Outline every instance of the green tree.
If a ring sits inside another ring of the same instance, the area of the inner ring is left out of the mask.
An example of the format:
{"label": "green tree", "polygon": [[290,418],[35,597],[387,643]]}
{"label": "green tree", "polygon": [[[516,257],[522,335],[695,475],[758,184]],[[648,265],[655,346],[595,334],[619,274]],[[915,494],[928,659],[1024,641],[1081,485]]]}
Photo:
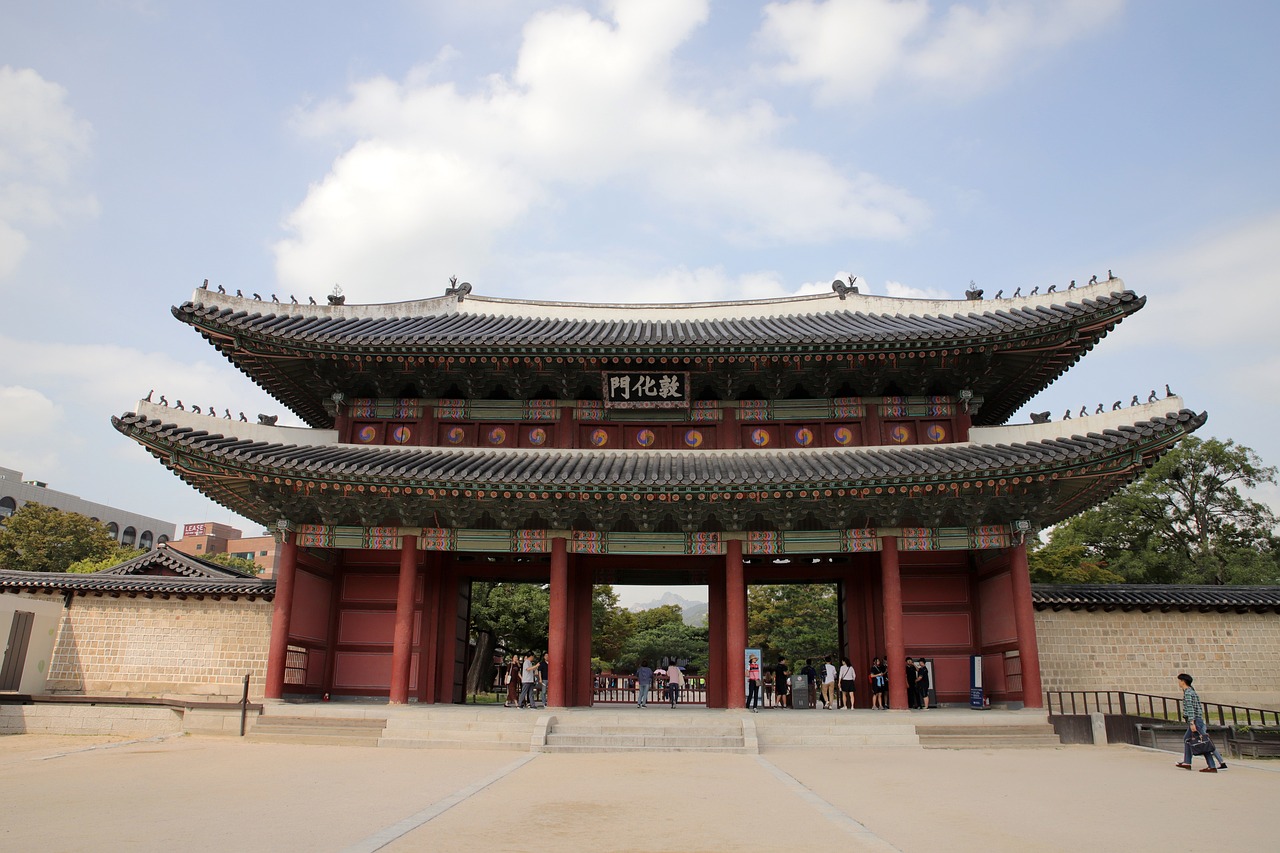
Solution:
{"label": "green tree", "polygon": [[107,555],[97,558],[88,558],[79,560],[71,564],[67,569],[67,573],[92,573],[111,568],[146,553],[144,549],[129,548],[118,544],[115,549]]}
{"label": "green tree", "polygon": [[84,559],[100,559],[115,552],[117,545],[104,524],[77,513],[67,512],[29,501],[0,523],[0,567],[12,570],[40,572],[66,572],[72,564]]}
{"label": "green tree", "polygon": [[598,659],[607,663],[616,660],[621,653],[624,645],[637,631],[636,615],[618,605],[618,597],[611,585],[600,585],[595,588],[593,599],[593,623],[592,654],[594,659]]}
{"label": "green tree", "polygon": [[204,554],[202,559],[237,570],[252,576],[258,576],[263,570],[254,560],[225,553]]}
{"label": "green tree", "polygon": [[819,658],[839,652],[837,598],[834,584],[761,584],[748,587],[748,645],[762,650],[763,663],[774,665],[781,656],[792,662],[809,658]]}
{"label": "green tree", "polygon": [[1106,568],[1100,558],[1090,558],[1083,545],[1063,541],[1041,544],[1037,540],[1032,543],[1028,556],[1031,580],[1037,583],[1064,584],[1100,584],[1124,582],[1124,577]]}
{"label": "green tree", "polygon": [[[1244,491],[1276,482],[1276,468],[1263,465],[1253,450],[1228,441],[1190,437],[1152,466],[1141,478],[1094,509],[1084,512],[1051,530],[1047,545],[1028,557],[1036,577],[1048,580],[1095,576],[1090,566],[1101,568],[1131,583],[1255,584],[1280,582],[1280,542],[1276,535],[1277,519],[1271,508],[1247,496]],[[1068,565],[1078,559],[1075,570]]]}
{"label": "green tree", "polygon": [[678,624],[683,623],[683,610],[678,604],[667,604],[641,611],[635,614],[636,628],[638,632],[651,630],[667,624]]}
{"label": "green tree", "polygon": [[663,621],[645,630],[638,631],[627,640],[614,664],[614,670],[622,672],[635,671],[641,660],[648,659],[651,665],[656,665],[661,658],[669,656],[688,661],[690,672],[707,672],[709,649],[707,629],[685,625],[682,621]]}

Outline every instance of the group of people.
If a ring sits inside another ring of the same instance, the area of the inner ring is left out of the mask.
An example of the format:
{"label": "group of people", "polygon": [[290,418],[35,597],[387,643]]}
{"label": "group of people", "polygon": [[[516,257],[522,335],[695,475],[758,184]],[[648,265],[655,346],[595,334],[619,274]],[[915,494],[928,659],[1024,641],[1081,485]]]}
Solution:
{"label": "group of people", "polygon": [[[827,709],[853,709],[858,673],[848,657],[840,657],[838,668],[834,656],[828,655],[816,666],[810,657],[794,676],[788,671],[786,659],[780,659],[774,670],[771,681],[768,675],[764,676],[765,693],[776,692],[779,707],[787,708],[794,707],[793,678],[804,678],[810,696],[816,698],[811,707]],[[907,658],[905,672],[909,708],[929,709],[930,703],[931,673],[926,661]],[[878,656],[873,659],[868,673],[873,709],[888,709],[889,672],[886,660]],[[757,657],[751,654],[747,666],[748,690],[746,706],[749,710],[759,711],[761,672]]]}
{"label": "group of people", "polygon": [[[675,708],[678,703],[681,689],[684,684],[684,672],[673,657],[664,672],[666,679],[665,692],[671,708]],[[647,659],[642,661],[636,672],[638,695],[637,708],[648,708],[648,701],[655,677],[655,672]]]}
{"label": "group of people", "polygon": [[507,664],[506,677],[507,696],[503,707],[535,708],[540,702],[544,707],[546,703],[549,668],[545,655],[537,658],[531,653],[524,656],[523,660],[517,655],[513,655]]}

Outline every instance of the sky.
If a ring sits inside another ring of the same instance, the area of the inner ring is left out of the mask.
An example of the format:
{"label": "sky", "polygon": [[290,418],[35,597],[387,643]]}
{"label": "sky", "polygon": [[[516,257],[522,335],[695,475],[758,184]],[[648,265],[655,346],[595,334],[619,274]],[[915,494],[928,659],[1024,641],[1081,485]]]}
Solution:
{"label": "sky", "polygon": [[[389,0],[375,3],[121,0],[5,1],[0,40],[0,463],[56,489],[176,522],[223,521],[256,533],[256,526],[198,495],[109,424],[148,393],[298,422],[169,313],[200,284],[321,301],[338,284],[352,304],[437,297],[455,274],[486,296],[596,302],[726,301],[828,291],[832,279],[856,274],[865,292],[917,298],[961,298],[972,280],[990,296],[1113,273],[1150,301],[1021,413],[1079,411],[1169,386],[1210,420],[1200,435],[1236,440],[1279,465],[1280,166],[1280,3],[1098,0],[927,2],[923,0],[605,0],[586,2]],[[1261,495],[1280,508],[1280,490]]]}

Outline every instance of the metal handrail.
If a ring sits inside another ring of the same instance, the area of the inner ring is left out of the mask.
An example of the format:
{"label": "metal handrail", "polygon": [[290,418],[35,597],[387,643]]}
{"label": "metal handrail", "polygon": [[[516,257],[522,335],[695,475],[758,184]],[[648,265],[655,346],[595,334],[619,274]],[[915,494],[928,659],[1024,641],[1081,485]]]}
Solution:
{"label": "metal handrail", "polygon": [[[1097,690],[1093,691],[1045,691],[1045,707],[1049,714],[1082,715],[1096,712],[1176,721],[1181,720],[1181,698],[1114,690]],[[1280,726],[1280,710],[1264,709],[1203,701],[1206,722],[1235,726]]]}

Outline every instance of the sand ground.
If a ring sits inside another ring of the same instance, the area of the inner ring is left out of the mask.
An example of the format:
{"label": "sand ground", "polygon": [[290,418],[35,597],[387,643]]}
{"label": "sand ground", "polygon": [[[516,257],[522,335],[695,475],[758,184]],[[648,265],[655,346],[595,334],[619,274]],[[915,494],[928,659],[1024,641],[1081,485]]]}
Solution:
{"label": "sand ground", "polygon": [[0,737],[0,849],[11,851],[181,850],[186,851],[579,851],[900,850],[904,851],[1259,850],[1277,848],[1280,762],[1232,762],[1229,771],[1212,775],[1175,769],[1176,756],[1124,746],[1017,750],[928,750],[917,748],[770,751],[758,756],[684,753],[562,755],[485,751],[415,750],[249,743],[234,738],[180,737],[122,742],[103,737],[16,735]]}

